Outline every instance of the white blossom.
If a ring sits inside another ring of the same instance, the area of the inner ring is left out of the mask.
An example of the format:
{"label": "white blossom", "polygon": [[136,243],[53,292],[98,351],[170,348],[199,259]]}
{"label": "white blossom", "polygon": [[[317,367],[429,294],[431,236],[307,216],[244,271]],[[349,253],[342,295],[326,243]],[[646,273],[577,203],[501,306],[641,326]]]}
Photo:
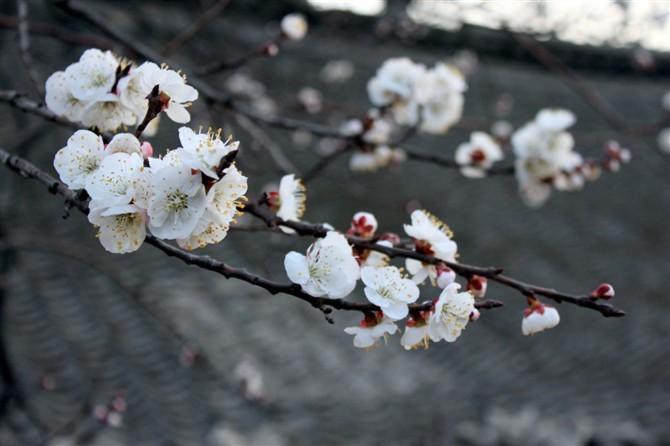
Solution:
{"label": "white blossom", "polygon": [[466,177],[475,178],[480,178],[485,176],[487,170],[491,168],[494,163],[503,159],[503,153],[498,144],[487,134],[483,132],[473,132],[470,136],[470,141],[459,145],[455,155],[456,162],[462,166],[461,171]]}
{"label": "white blossom", "polygon": [[65,71],[66,82],[73,96],[82,101],[94,101],[111,92],[111,90],[116,80],[116,72],[119,62],[113,54],[109,51],[104,52],[98,49],[89,49],[84,52],[78,62],[67,67]]}
{"label": "white blossom", "polygon": [[536,207],[544,203],[550,194],[552,186],[562,190],[574,190],[582,186],[583,182],[577,177],[582,175],[577,169],[584,163],[581,155],[573,150],[574,140],[572,135],[565,130],[575,122],[574,114],[566,110],[545,109],[540,111],[534,120],[528,123],[516,131],[512,136],[511,140],[517,160],[515,162],[515,172],[522,197],[529,206]]}
{"label": "white blossom", "polygon": [[412,317],[408,318],[403,335],[401,338],[401,344],[405,350],[409,350],[421,348],[428,348],[428,343],[430,338],[429,333],[429,327],[426,319],[430,314],[422,314],[423,319],[416,319]]}
{"label": "white blossom", "polygon": [[292,13],[283,17],[280,25],[282,33],[291,40],[300,40],[304,38],[308,30],[308,25],[304,15],[297,13]]}
{"label": "white blossom", "polygon": [[68,140],[66,146],[57,152],[54,159],[54,166],[59,175],[61,180],[71,189],[81,189],[85,188],[88,177],[96,171],[100,165],[104,156],[104,145],[101,137],[90,131],[86,130],[77,130]]}
{"label": "white blossom", "polygon": [[206,196],[205,210],[192,233],[187,237],[177,239],[178,245],[183,248],[189,250],[220,242],[225,238],[234,219],[239,213],[238,208],[245,199],[244,195],[247,190],[247,179],[233,164],[224,171],[223,177],[210,188]]}
{"label": "white blossom", "polygon": [[377,107],[390,106],[397,124],[412,125],[417,124],[418,116],[418,104],[415,97],[416,83],[425,73],[425,66],[413,62],[407,58],[393,58],[385,61],[377,71],[375,76],[369,80],[367,86],[368,94],[372,103]]}
{"label": "white blossom", "polygon": [[[120,133],[115,135],[105,148],[106,155],[117,153],[136,154],[143,158],[145,157],[142,148],[143,144],[140,144],[139,140],[132,134],[128,133]],[[150,152],[154,152],[152,148]]]}
{"label": "white blossom", "polygon": [[410,279],[403,278],[398,268],[394,266],[386,266],[377,268],[369,267],[363,267],[361,270],[361,279],[365,285],[364,292],[367,299],[372,303],[378,306],[383,311],[385,315],[394,320],[404,319],[408,313],[408,304],[415,302],[418,298],[420,293],[416,284]]}
{"label": "white blossom", "polygon": [[181,239],[189,237],[193,232],[205,210],[206,202],[205,188],[202,184],[200,174],[192,174],[190,168],[186,166],[171,166],[167,165],[153,172],[151,182],[151,196],[148,209],[149,227],[152,233],[157,237],[164,239]]}
{"label": "white blossom", "polygon": [[[306,200],[305,187],[300,179],[296,179],[294,174],[290,174],[282,177],[279,187],[278,194],[278,205],[277,216],[287,221],[299,221],[304,213]],[[289,233],[294,232],[290,229],[282,226],[281,229]]]}
{"label": "white blossom", "polygon": [[206,133],[196,133],[191,129],[187,127],[181,127],[179,130],[179,137],[183,150],[181,153],[183,163],[195,170],[199,170],[209,177],[215,179],[219,179],[216,171],[223,157],[238,149],[239,145],[239,141],[234,141],[230,138],[224,142],[220,139],[220,131],[216,132],[210,131]]}
{"label": "white blossom", "polygon": [[[425,210],[416,210],[411,215],[411,225],[404,224],[404,228],[406,233],[415,240],[415,249],[422,254],[431,255],[439,259],[450,262],[454,262],[457,254],[457,244],[451,238],[453,234],[447,225]],[[418,260],[408,258],[405,263],[405,267],[412,276],[414,281],[419,284],[424,282],[427,277],[430,277],[431,281],[435,281],[437,277],[437,271],[435,265],[425,264]]]}
{"label": "white blossom", "polygon": [[543,304],[536,300],[524,311],[524,316],[522,320],[522,331],[524,335],[531,335],[557,326],[560,321],[560,317],[558,311],[554,308]]}
{"label": "white blossom", "polygon": [[76,122],[81,120],[82,114],[88,103],[75,97],[68,85],[67,81],[67,77],[63,71],[57,71],[50,76],[46,82],[46,90],[45,101],[48,108],[57,115],[63,116],[71,121]]}
{"label": "white blossom", "polygon": [[96,171],[87,178],[86,190],[91,197],[90,209],[105,208],[116,214],[116,207],[125,207],[137,198],[146,206],[146,201],[141,199],[149,187],[149,178],[143,174],[144,169],[142,157],[136,153],[130,154],[123,152],[118,152],[105,157]]}
{"label": "white blossom", "polygon": [[429,318],[428,331],[431,338],[435,343],[441,340],[449,342],[455,342],[465,328],[470,319],[470,316],[475,309],[474,304],[474,296],[469,292],[458,292],[461,286],[455,282],[443,289],[435,305],[435,309]]}
{"label": "white blossom", "polygon": [[285,258],[284,264],[288,277],[292,282],[300,285],[305,292],[315,297],[324,296],[331,298],[343,298],[353,291],[360,274],[358,262],[353,256],[351,247],[344,236],[334,231],[329,231],[325,238],[316,241],[308,248],[306,256],[294,251],[288,253]]}
{"label": "white blossom", "polygon": [[135,205],[128,204],[123,206],[118,206],[114,208],[97,208],[91,209],[88,219],[90,223],[98,227],[98,238],[103,247],[108,251],[114,253],[127,253],[135,251],[140,247],[146,236],[146,217],[145,212]]}
{"label": "white blossom", "polygon": [[461,73],[455,67],[440,63],[433,68],[423,73],[418,83],[416,94],[418,102],[421,106],[421,130],[430,133],[444,133],[461,118],[464,104],[464,93],[467,88],[466,83]]}
{"label": "white blossom", "polygon": [[385,338],[387,334],[392,335],[397,332],[397,327],[393,321],[393,320],[383,316],[379,317],[375,315],[374,320],[370,320],[371,318],[364,318],[358,326],[352,327],[346,327],[344,330],[346,334],[354,335],[353,345],[358,348],[369,348],[374,346],[378,343],[380,339]]}
{"label": "white blossom", "polygon": [[139,73],[139,84],[138,91],[145,92],[147,96],[155,86],[159,86],[159,93],[166,96],[163,110],[172,121],[179,123],[186,123],[190,121],[190,115],[186,108],[194,101],[198,98],[198,91],[191,86],[186,84],[186,80],[184,76],[179,73],[164,66],[159,66],[152,62],[145,62],[136,69]]}
{"label": "white blossom", "polygon": [[358,151],[354,153],[350,159],[349,167],[353,171],[372,172],[385,167],[398,164],[406,160],[406,153],[400,148],[393,149],[385,145],[380,145],[369,151]]}

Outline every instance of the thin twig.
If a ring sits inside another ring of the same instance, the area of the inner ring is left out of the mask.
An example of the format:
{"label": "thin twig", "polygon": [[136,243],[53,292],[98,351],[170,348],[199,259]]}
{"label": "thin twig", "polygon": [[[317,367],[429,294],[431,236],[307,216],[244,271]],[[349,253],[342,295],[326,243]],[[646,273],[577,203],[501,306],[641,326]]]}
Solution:
{"label": "thin twig", "polygon": [[166,57],[171,55],[174,53],[201,31],[214,19],[221,13],[230,2],[230,0],[217,0],[205,11],[187,28],[167,43],[160,51],[161,55]]}
{"label": "thin twig", "polygon": [[[28,24],[28,32],[31,34],[41,35],[53,38],[65,43],[88,47],[93,47],[103,49],[110,49],[114,47],[114,43],[109,40],[98,36],[71,32],[70,30],[46,23],[29,21]],[[0,15],[0,28],[9,29],[17,29],[19,21],[17,17]]]}
{"label": "thin twig", "polygon": [[36,69],[32,55],[30,51],[30,42],[28,16],[28,4],[26,0],[17,0],[17,16],[18,22],[17,31],[18,45],[22,61],[25,68],[36,92],[38,97],[43,97],[44,91],[40,76]]}

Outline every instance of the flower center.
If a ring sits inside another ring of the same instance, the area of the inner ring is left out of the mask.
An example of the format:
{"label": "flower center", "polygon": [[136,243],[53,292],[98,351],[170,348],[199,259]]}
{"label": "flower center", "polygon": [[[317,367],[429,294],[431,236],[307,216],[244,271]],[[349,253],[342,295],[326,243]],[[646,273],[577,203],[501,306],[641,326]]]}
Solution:
{"label": "flower center", "polygon": [[170,211],[174,212],[178,212],[188,208],[188,196],[181,191],[177,190],[172,192],[167,195],[166,202],[167,200],[166,208]]}

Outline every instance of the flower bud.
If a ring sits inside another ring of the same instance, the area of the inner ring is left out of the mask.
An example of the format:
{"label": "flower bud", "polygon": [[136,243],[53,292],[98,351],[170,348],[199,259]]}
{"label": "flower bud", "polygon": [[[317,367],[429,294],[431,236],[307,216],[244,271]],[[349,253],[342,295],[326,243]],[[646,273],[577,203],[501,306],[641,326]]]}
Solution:
{"label": "flower bud", "polygon": [[615,292],[613,286],[608,283],[603,283],[596,288],[591,294],[592,297],[602,299],[609,299],[615,296]]}
{"label": "flower bud", "polygon": [[467,286],[468,291],[476,298],[481,298],[485,296],[487,288],[487,280],[485,277],[474,275],[469,278]]}
{"label": "flower bud", "polygon": [[350,235],[354,235],[360,237],[372,237],[374,234],[378,226],[377,220],[373,214],[366,212],[359,212],[354,215],[352,219],[350,228],[348,232]]}
{"label": "flower bud", "polygon": [[153,156],[153,148],[150,142],[146,141],[145,141],[141,144],[140,149],[145,160]]}

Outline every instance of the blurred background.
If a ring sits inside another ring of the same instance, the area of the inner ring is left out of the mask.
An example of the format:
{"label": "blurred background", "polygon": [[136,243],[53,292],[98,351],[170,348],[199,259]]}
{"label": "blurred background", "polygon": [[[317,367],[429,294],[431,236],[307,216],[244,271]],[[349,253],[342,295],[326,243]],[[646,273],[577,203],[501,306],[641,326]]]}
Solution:
{"label": "blurred background", "polygon": [[[667,287],[670,270],[670,157],[659,149],[656,136],[667,118],[660,101],[670,86],[670,1],[517,2],[385,1],[119,0],[82,2],[119,32],[165,54],[191,74],[218,60],[235,60],[275,36],[284,13],[305,13],[311,26],[307,39],[283,45],[278,55],[206,77],[209,85],[238,97],[259,113],[310,120],[337,128],[346,118],[362,116],[370,106],[365,85],[385,58],[405,56],[428,65],[448,59],[466,72],[468,87],[463,121],[445,136],[412,136],[408,146],[449,157],[474,129],[488,131],[498,121],[521,127],[543,107],[565,107],[576,113],[576,149],[586,155],[599,155],[605,142],[614,138],[632,151],[634,161],[576,193],[555,193],[543,208],[531,211],[520,200],[512,176],[469,180],[456,171],[412,162],[370,174],[350,172],[346,155],[335,160],[308,184],[307,220],[344,228],[357,210],[374,212],[383,231],[400,231],[410,209],[421,206],[441,217],[453,228],[463,262],[504,267],[511,276],[574,293],[586,292],[605,280],[616,286],[615,303],[629,313],[624,319],[606,319],[594,312],[567,305],[560,306],[562,321],[557,328],[530,338],[520,335],[523,298],[510,290],[491,284],[488,297],[505,301],[505,308],[484,313],[455,344],[438,343],[426,351],[404,352],[395,336],[386,346],[370,351],[356,350],[342,328],[358,323],[358,314],[337,313],[331,326],[322,314],[297,299],[276,295],[188,266],[147,246],[130,256],[109,255],[98,245],[93,228],[78,212],[63,220],[63,201],[6,169],[0,170],[0,289],[1,319],[0,445],[99,445],[653,445],[670,444],[670,358]],[[200,101],[194,104],[192,127],[222,127],[242,142],[238,165],[249,178],[249,194],[257,195],[287,170],[303,173],[337,146],[334,141],[263,125]],[[47,0],[29,0],[31,51],[40,80],[76,61],[87,47],[109,48],[127,57],[135,56],[93,27]],[[53,173],[52,158],[73,131],[0,103],[0,145]],[[305,250],[310,240],[260,232],[235,232],[205,253],[284,281],[283,257],[290,249]],[[25,71],[17,45],[15,1],[0,2],[0,88],[37,96]],[[177,126],[164,118],[152,144],[159,152],[178,146]],[[198,31],[174,48],[164,46],[192,26]]]}

